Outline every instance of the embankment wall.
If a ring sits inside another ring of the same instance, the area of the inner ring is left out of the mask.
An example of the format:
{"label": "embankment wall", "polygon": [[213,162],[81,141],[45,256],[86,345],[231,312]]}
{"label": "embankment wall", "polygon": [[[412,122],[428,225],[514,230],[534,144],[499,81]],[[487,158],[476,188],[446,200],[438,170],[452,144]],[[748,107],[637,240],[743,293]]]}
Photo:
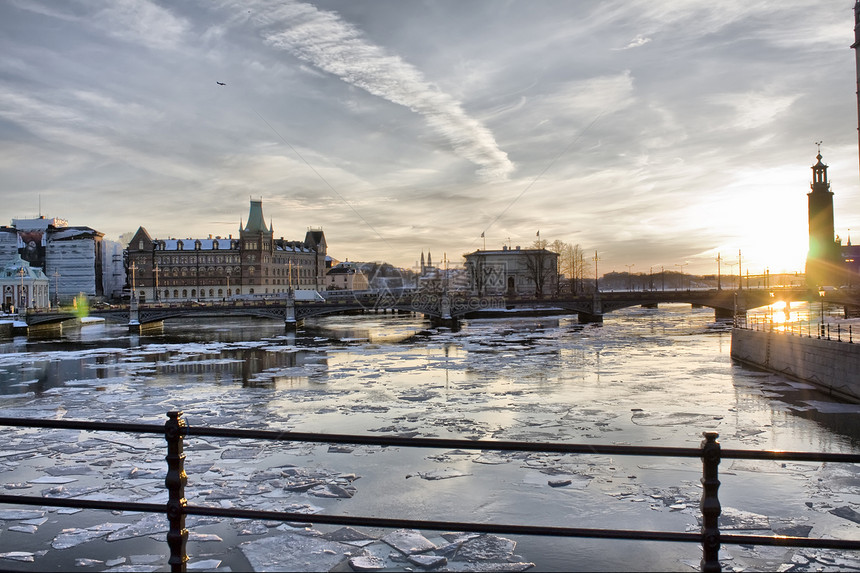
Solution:
{"label": "embankment wall", "polygon": [[860,343],[806,337],[777,332],[762,331],[740,328],[732,328],[731,357],[737,361],[783,375],[796,380],[810,383],[837,397],[854,402],[860,402]]}

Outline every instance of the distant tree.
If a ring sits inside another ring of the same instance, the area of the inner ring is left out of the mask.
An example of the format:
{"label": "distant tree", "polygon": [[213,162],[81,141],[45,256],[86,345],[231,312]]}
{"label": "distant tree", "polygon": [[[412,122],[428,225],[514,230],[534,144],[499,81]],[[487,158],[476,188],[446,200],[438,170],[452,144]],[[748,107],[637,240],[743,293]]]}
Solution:
{"label": "distant tree", "polygon": [[551,251],[547,250],[548,241],[537,238],[531,249],[527,251],[525,260],[528,276],[535,286],[535,298],[542,298],[544,294],[547,281],[552,279],[557,269],[552,263],[554,255]]}
{"label": "distant tree", "polygon": [[[555,240],[547,246],[548,250],[559,255],[558,262],[558,270],[559,276],[567,279],[570,285],[570,291],[575,294],[582,290],[582,281],[585,273],[584,256],[583,250],[579,244],[572,245],[559,240]],[[559,284],[559,289],[562,281],[560,279]]]}
{"label": "distant tree", "polygon": [[[478,297],[484,295],[490,273],[490,269],[487,268],[485,255],[479,254],[472,256],[472,260],[467,265],[467,271],[471,285],[477,290]],[[467,256],[464,253],[464,258]]]}

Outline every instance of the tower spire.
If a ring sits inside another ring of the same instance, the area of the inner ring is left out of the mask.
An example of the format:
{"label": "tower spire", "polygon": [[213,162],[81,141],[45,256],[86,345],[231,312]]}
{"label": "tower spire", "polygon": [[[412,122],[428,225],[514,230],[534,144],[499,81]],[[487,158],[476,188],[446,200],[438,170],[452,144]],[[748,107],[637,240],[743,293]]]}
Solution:
{"label": "tower spire", "polygon": [[833,195],[827,176],[827,165],[822,162],[820,141],[815,143],[818,147],[817,162],[812,166],[813,180],[810,186],[811,191],[808,195],[809,247],[806,264],[806,278],[809,286],[819,286],[829,284],[838,279],[835,269],[839,267],[840,251],[834,239],[835,228],[834,223]]}

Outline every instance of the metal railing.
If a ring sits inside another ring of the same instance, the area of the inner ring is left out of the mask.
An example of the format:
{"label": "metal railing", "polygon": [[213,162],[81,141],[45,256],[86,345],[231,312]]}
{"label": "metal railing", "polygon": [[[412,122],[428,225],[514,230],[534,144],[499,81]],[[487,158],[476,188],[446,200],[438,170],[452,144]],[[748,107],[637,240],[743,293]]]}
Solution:
{"label": "metal railing", "polygon": [[[293,432],[189,426],[181,411],[170,411],[165,425],[64,420],[0,418],[0,426],[62,429],[163,435],[167,443],[165,486],[168,492],[168,502],[164,504],[0,494],[0,503],[6,504],[120,511],[131,511],[166,514],[169,524],[166,540],[170,551],[168,562],[172,572],[186,571],[188,530],[184,527],[186,516],[191,515],[384,528],[401,528],[520,535],[698,543],[702,549],[701,570],[707,572],[722,571],[718,556],[721,544],[797,547],[827,549],[860,550],[860,540],[812,539],[806,537],[724,534],[720,532],[718,521],[721,511],[718,489],[720,485],[718,468],[722,459],[768,460],[812,462],[860,463],[860,454],[721,449],[716,432],[703,432],[704,438],[699,448],[549,443],[510,441],[416,438]],[[337,444],[526,452],[683,458],[701,458],[702,464],[701,530],[697,533],[645,530],[612,529],[419,520],[255,510],[190,505],[185,497],[186,476],[183,447],[184,439],[191,436]]]}
{"label": "metal railing", "polygon": [[766,316],[754,316],[741,319],[735,321],[735,327],[762,332],[772,332],[809,338],[814,338],[830,340],[841,342],[853,343],[853,324],[848,324],[844,329],[841,323],[807,321],[786,323],[773,322]]}

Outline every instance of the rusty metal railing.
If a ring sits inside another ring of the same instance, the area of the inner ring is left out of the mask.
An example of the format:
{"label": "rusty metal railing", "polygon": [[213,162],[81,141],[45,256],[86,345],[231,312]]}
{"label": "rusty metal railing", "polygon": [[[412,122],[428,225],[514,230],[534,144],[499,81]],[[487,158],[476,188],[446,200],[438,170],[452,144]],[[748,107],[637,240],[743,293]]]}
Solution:
{"label": "rusty metal railing", "polygon": [[[721,511],[719,496],[719,466],[721,459],[740,459],[812,462],[860,463],[860,454],[721,449],[716,432],[703,432],[704,438],[698,448],[522,442],[511,441],[416,438],[274,431],[190,426],[179,411],[170,411],[165,425],[38,419],[0,418],[0,426],[32,428],[47,428],[163,435],[167,443],[167,472],[165,484],[169,500],[164,504],[14,495],[0,495],[0,503],[7,504],[121,511],[134,511],[165,514],[170,524],[166,539],[170,550],[169,565],[173,572],[186,572],[188,531],[185,526],[186,516],[193,515],[385,528],[401,528],[520,535],[612,539],[632,541],[662,541],[696,543],[702,547],[701,571],[707,572],[722,571],[718,556],[722,544],[798,547],[825,549],[860,550],[860,540],[812,539],[804,537],[727,534],[721,533],[718,521]],[[703,463],[700,531],[696,533],[663,531],[564,527],[421,520],[286,512],[210,507],[190,505],[185,497],[187,478],[183,445],[185,438],[190,436],[269,440],[273,441],[452,449],[659,457],[666,458],[700,458]]]}

